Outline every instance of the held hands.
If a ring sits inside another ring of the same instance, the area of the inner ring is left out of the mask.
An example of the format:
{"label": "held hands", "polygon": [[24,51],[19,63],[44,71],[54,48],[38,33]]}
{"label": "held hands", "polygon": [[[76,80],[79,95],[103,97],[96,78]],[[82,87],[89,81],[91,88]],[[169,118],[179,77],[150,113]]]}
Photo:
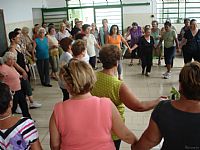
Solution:
{"label": "held hands", "polygon": [[167,100],[168,100],[168,97],[166,96],[160,96],[158,100],[160,101]]}
{"label": "held hands", "polygon": [[136,49],[134,47],[130,48],[129,46],[129,49],[128,49],[130,53],[134,50]]}
{"label": "held hands", "polygon": [[176,46],[176,50],[178,54],[180,51],[180,46],[178,46],[180,45]]}

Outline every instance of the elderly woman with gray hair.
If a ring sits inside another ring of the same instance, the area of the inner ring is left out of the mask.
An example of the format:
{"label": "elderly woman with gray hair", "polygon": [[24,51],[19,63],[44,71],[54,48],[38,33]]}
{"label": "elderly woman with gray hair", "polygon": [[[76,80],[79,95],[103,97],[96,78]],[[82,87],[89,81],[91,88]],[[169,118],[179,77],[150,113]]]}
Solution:
{"label": "elderly woman with gray hair", "polygon": [[31,118],[30,114],[29,113],[28,106],[26,101],[25,96],[22,90],[21,89],[20,79],[21,77],[19,73],[15,70],[14,64],[17,58],[16,54],[15,54],[12,52],[6,52],[3,58],[5,64],[1,64],[0,67],[0,72],[2,76],[2,82],[6,83],[9,87],[11,91],[14,95],[13,96],[13,102],[12,113],[13,111],[13,114],[17,107],[17,105],[18,103],[22,111],[23,117],[26,117]]}
{"label": "elderly woman with gray hair", "polygon": [[34,63],[33,60],[32,52],[33,46],[33,41],[28,34],[29,34],[29,28],[27,27],[23,27],[22,30],[22,37],[21,37],[25,45],[26,51],[25,55],[26,53],[26,58],[28,61],[28,63],[33,64]]}
{"label": "elderly woman with gray hair", "polygon": [[45,37],[46,31],[44,28],[40,28],[38,32],[39,37],[35,39],[33,48],[32,53],[33,57],[35,55],[34,51],[36,51],[36,63],[40,78],[41,82],[42,85],[48,87],[52,87],[51,83],[50,85],[49,68],[49,51],[48,40],[46,36]]}

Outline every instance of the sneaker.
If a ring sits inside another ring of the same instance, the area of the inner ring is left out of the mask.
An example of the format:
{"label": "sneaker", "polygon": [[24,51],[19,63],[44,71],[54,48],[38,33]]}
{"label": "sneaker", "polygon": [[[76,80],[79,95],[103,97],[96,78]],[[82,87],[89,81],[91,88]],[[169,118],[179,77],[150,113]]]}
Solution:
{"label": "sneaker", "polygon": [[43,84],[43,86],[48,87],[52,87],[52,85],[50,84]]}
{"label": "sneaker", "polygon": [[39,108],[43,105],[41,104],[40,104],[34,101],[34,102],[29,104],[29,107],[30,109]]}
{"label": "sneaker", "polygon": [[[162,74],[163,76],[163,77],[167,75],[169,73],[167,72],[166,72]],[[168,72],[171,73],[171,72],[172,71]]]}
{"label": "sneaker", "polygon": [[171,73],[167,73],[164,77],[164,79],[169,79],[171,77]]}
{"label": "sneaker", "polygon": [[150,72],[146,72],[145,75],[145,76],[149,77],[150,76]]}
{"label": "sneaker", "polygon": [[22,114],[22,111],[20,107],[18,106],[20,105],[18,105],[16,110],[14,111],[18,114]]}

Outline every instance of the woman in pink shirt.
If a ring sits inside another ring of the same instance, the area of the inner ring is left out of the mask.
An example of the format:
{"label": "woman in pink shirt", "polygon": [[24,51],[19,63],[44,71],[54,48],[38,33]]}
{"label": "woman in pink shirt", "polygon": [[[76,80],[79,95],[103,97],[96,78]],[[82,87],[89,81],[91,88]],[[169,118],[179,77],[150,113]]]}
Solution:
{"label": "woman in pink shirt", "polygon": [[53,113],[51,117],[49,126],[50,130],[50,146],[52,150],[92,150],[115,150],[115,147],[111,137],[111,132],[114,132],[118,136],[124,141],[130,144],[136,142],[137,140],[135,136],[125,125],[121,119],[119,113],[117,109],[111,101],[107,98],[101,98],[94,96],[90,95],[90,90],[92,89],[96,79],[95,75],[91,66],[85,62],[75,59],[71,59],[68,65],[66,65],[61,69],[60,73],[60,77],[63,81],[67,90],[72,96],[68,101],[60,102],[55,105]]}
{"label": "woman in pink shirt", "polygon": [[23,117],[26,117],[31,118],[30,114],[29,113],[28,106],[26,101],[25,96],[22,90],[21,91],[20,77],[19,73],[16,71],[14,65],[16,61],[17,57],[15,53],[11,52],[6,52],[4,56],[3,57],[5,64],[0,65],[0,72],[3,77],[3,82],[6,83],[14,94],[13,99],[13,104],[12,111],[14,114],[17,107],[18,102],[22,111]]}

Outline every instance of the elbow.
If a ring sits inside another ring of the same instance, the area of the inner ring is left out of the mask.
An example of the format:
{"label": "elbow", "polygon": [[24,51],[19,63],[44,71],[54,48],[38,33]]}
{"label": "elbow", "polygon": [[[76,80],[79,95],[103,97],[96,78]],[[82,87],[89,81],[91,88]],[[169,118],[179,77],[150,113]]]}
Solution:
{"label": "elbow", "polygon": [[133,133],[127,133],[124,137],[123,139],[122,137],[122,140],[129,144],[134,144],[138,141],[137,140]]}
{"label": "elbow", "polygon": [[60,150],[60,144],[53,143],[55,144],[50,143],[50,146],[51,150]]}
{"label": "elbow", "polygon": [[148,110],[144,104],[142,103],[138,104],[138,105],[131,108],[130,109],[137,112],[142,112]]}

